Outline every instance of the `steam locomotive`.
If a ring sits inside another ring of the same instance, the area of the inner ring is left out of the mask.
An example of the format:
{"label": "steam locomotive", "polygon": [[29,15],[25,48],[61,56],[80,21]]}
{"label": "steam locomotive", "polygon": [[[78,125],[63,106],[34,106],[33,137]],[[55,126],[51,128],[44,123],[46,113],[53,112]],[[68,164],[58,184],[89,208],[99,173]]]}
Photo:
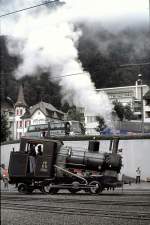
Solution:
{"label": "steam locomotive", "polygon": [[[99,152],[99,141],[89,141],[88,151],[82,151],[79,149],[73,149],[72,147],[64,146],[63,142],[59,140],[46,139],[40,138],[22,137],[20,143],[20,151],[12,151],[10,155],[9,168],[9,183],[14,184],[18,187],[18,191],[22,193],[32,193],[35,189],[39,189],[41,192],[55,194],[61,189],[68,189],[71,193],[75,193],[81,190],[94,194],[99,194],[105,189],[110,187],[114,188],[123,185],[118,179],[118,175],[120,172],[122,165],[122,160],[120,154],[118,154],[118,140],[111,140],[110,147],[110,153],[105,153]],[[37,151],[40,149],[40,152]]]}

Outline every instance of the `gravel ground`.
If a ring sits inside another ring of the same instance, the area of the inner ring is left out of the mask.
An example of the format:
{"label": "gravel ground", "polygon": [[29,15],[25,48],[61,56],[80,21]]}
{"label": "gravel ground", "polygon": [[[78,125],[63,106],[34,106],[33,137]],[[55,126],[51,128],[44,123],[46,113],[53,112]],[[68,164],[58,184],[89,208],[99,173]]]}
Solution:
{"label": "gravel ground", "polygon": [[[114,192],[108,191],[110,192],[105,191],[100,195],[88,195],[82,192],[75,195],[69,194],[66,190],[56,195],[44,195],[37,192],[31,195],[21,195],[15,191],[14,187],[9,187],[9,191],[1,192],[1,224],[4,225],[73,225],[142,225],[150,225],[150,184],[145,183],[140,185],[125,185],[122,193],[121,189]],[[142,213],[147,215],[142,217]],[[124,213],[125,217],[123,218]]]}
{"label": "gravel ground", "polygon": [[149,225],[150,221],[133,220],[125,219],[108,218],[100,217],[79,216],[73,215],[60,215],[56,214],[40,213],[27,212],[19,211],[19,213],[13,210],[2,210],[1,224],[4,225],[53,225],[122,225]]}

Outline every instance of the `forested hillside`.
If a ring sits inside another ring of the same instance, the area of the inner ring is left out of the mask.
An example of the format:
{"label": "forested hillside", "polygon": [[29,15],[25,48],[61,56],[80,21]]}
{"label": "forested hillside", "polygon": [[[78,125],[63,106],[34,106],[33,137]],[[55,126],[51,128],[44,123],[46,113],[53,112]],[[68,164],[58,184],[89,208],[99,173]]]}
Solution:
{"label": "forested hillside", "polygon": [[[149,36],[148,32],[139,30],[132,31],[128,30],[120,32],[117,37],[111,33],[106,32],[108,31],[94,32],[90,32],[89,28],[81,26],[83,34],[80,39],[78,46],[79,54],[79,58],[82,63],[84,70],[90,72],[92,79],[95,84],[96,88],[101,88],[119,86],[129,85],[133,85],[137,79],[137,76],[140,72],[143,76],[143,84],[150,84],[150,65],[143,66],[139,67],[131,67],[123,68],[119,66],[122,64],[134,63],[149,62],[150,60],[150,43]],[[27,76],[22,79],[24,86],[25,97],[28,104],[32,105],[36,103],[41,100],[49,102],[55,106],[60,108],[61,104],[60,87],[49,80],[49,75],[45,73],[40,72],[34,76]],[[17,66],[19,62],[20,58],[9,56],[6,45],[6,39],[3,35],[0,38],[1,58],[0,56],[1,74],[1,102],[5,101],[6,97],[9,96],[13,99],[14,103],[16,101],[18,86],[18,82],[13,75],[13,71]],[[140,40],[145,42],[145,44],[141,46]],[[142,32],[142,39],[138,38],[141,37]]]}
{"label": "forested hillside", "polygon": [[137,76],[140,72],[143,76],[143,82],[146,84],[150,84],[150,65],[143,66],[121,67],[119,65],[126,64],[132,64],[139,63],[150,62],[150,40],[149,33],[142,29],[136,30],[127,30],[120,32],[115,35],[104,30],[94,32],[91,28],[83,27],[83,34],[79,43],[79,56],[85,70],[89,71],[95,84],[97,88],[111,87],[129,85],[134,85],[137,78]]}

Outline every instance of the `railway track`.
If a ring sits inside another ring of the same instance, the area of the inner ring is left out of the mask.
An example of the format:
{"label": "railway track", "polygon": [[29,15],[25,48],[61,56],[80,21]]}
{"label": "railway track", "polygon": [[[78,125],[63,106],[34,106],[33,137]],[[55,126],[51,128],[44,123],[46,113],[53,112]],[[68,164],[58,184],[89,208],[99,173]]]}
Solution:
{"label": "railway track", "polygon": [[8,202],[3,202],[2,205],[2,209],[17,210],[29,211],[42,212],[57,214],[77,215],[88,216],[105,217],[109,217],[125,219],[144,220],[150,221],[150,213],[149,211],[145,212],[137,211],[128,211],[114,210],[94,209],[90,207],[91,208],[88,207],[84,208],[80,206],[73,207],[61,206],[41,205],[42,204],[37,205],[33,204],[16,203]]}
{"label": "railway track", "polygon": [[[104,195],[96,196],[88,196],[89,199],[87,199],[87,195],[81,195],[84,198],[80,198],[80,195],[72,195],[68,194],[62,195],[64,194],[54,195],[40,195],[36,194],[30,195],[23,195],[16,193],[3,193],[1,196],[2,209],[13,210],[17,211],[22,210],[25,212],[31,211],[32,212],[39,212],[46,213],[70,215],[91,216],[107,218],[111,217],[117,219],[128,219],[144,221],[150,221],[150,197],[149,193],[144,195],[143,199],[143,193],[135,195],[132,199],[127,195],[109,196]],[[117,199],[113,199],[114,196]]]}
{"label": "railway track", "polygon": [[81,205],[83,204],[86,205],[90,204],[93,205],[109,205],[132,206],[146,206],[150,207],[150,199],[146,201],[133,201],[125,199],[119,200],[109,200],[103,199],[105,200],[100,199],[96,200],[97,199],[88,200],[90,199],[85,200],[75,199],[69,199],[51,198],[46,199],[38,198],[32,198],[30,197],[29,199],[25,197],[21,197],[20,199],[20,196],[14,197],[10,197],[6,198],[2,196],[1,195],[1,199],[2,203],[4,199],[5,202],[4,203],[7,201],[11,201],[9,202],[15,201],[22,202],[26,202],[30,200],[31,201],[39,201],[53,203],[59,203],[63,204],[74,203],[72,204],[77,203]]}

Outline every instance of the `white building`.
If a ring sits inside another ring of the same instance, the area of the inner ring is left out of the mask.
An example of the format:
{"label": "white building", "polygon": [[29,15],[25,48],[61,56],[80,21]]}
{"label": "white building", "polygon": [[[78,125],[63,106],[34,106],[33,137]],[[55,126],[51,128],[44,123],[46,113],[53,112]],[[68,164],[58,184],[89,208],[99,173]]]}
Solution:
{"label": "white building", "polygon": [[138,85],[137,81],[135,86],[129,86],[117,87],[109,88],[97,89],[98,92],[102,91],[106,93],[108,96],[111,102],[117,101],[121,102],[124,106],[126,105],[130,105],[130,106],[133,111],[136,116],[137,114],[137,118],[141,119],[141,87],[143,91],[143,97],[149,90],[149,86],[147,85]]}
{"label": "white building", "polygon": [[18,98],[16,103],[15,106],[15,126],[14,139],[18,139],[25,134],[29,125],[38,124],[42,124],[47,123],[51,121],[59,121],[64,120],[64,115],[65,115],[62,111],[58,110],[52,105],[48,103],[42,101],[37,104],[30,107],[31,108],[28,107],[24,97],[23,89],[22,84],[19,88]]}
{"label": "white building", "polygon": [[100,133],[96,131],[96,127],[98,126],[98,122],[95,116],[91,114],[87,113],[84,114],[85,120],[85,122],[86,134],[90,134],[88,135],[92,134],[95,135]]}
{"label": "white building", "polygon": [[[130,105],[131,109],[132,109],[135,116],[136,116],[137,120],[141,120],[142,114],[142,109],[141,105],[142,101],[141,96],[142,98],[141,89],[143,93],[143,108],[144,122],[150,122],[150,101],[148,98],[148,97],[150,94],[148,94],[150,89],[148,85],[138,85],[137,81],[136,84],[133,86],[129,86],[117,87],[109,88],[97,89],[97,92],[101,92],[101,91],[106,93],[111,102],[113,102],[117,100],[123,104],[123,106],[128,105]],[[91,114],[85,114],[85,125],[87,132],[87,134],[95,134],[97,133],[95,128],[98,126],[98,123],[95,116]]]}
{"label": "white building", "polygon": [[144,121],[146,122],[150,122],[150,90],[144,95],[143,99],[143,103],[144,111],[143,109],[144,113]]}

